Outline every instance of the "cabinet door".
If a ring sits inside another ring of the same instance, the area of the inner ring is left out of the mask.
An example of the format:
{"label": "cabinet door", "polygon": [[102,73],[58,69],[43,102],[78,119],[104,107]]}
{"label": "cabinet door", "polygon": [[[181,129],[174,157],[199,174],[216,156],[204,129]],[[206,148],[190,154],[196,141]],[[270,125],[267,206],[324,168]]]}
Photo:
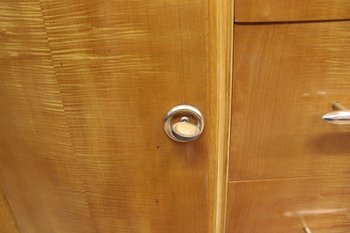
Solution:
{"label": "cabinet door", "polygon": [[[217,121],[217,86],[215,57],[216,49],[216,13],[211,8],[215,1],[153,0],[35,0],[21,1],[5,0],[0,3],[1,18],[0,75],[0,181],[21,231],[28,233],[175,233],[210,233],[214,228],[216,177]],[[190,104],[201,110],[206,122],[206,128],[198,140],[187,143],[179,143],[172,140],[165,134],[163,127],[164,114],[176,104]]]}
{"label": "cabinet door", "polygon": [[235,25],[235,52],[231,150],[229,180],[228,233],[272,233],[283,232],[288,233],[303,232],[303,221],[310,225],[314,232],[350,232],[349,210],[350,206],[350,143],[350,127],[346,125],[333,125],[325,123],[321,118],[324,114],[333,111],[332,104],[335,100],[350,108],[350,22],[338,22],[253,25]]}

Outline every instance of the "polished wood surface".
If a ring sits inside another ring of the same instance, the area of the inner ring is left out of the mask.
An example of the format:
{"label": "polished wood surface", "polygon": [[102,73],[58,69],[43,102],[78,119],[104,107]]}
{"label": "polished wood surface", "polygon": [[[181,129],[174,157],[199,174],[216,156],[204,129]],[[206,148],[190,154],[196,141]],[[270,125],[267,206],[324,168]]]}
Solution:
{"label": "polished wood surface", "polygon": [[[210,233],[216,226],[215,198],[218,194],[216,183],[218,176],[217,135],[224,129],[217,124],[218,113],[226,111],[226,105],[218,111],[218,87],[216,78],[220,68],[217,63],[218,54],[216,1],[153,0],[149,1],[68,0],[62,1],[7,1],[0,2],[2,36],[0,81],[0,162],[3,166],[0,171],[1,181],[21,230],[27,233],[88,233],[93,232],[148,233]],[[174,105],[185,103],[192,104],[200,109],[206,119],[206,129],[198,141],[180,144],[169,139],[163,130],[163,115]]]}
{"label": "polished wood surface", "polygon": [[233,105],[230,168],[230,180],[251,180],[338,175],[347,174],[350,170],[350,127],[330,125],[322,121],[321,117],[332,110],[332,102],[337,101],[350,108],[349,90],[350,86],[350,22],[324,23],[252,25],[235,25],[235,49]]}
{"label": "polished wood surface", "polygon": [[235,0],[236,7],[235,18],[235,22],[262,22],[285,21],[299,21],[322,20],[329,20],[350,19],[350,0]]}
{"label": "polished wood surface", "polygon": [[[15,219],[12,212],[11,208],[8,203],[7,199],[3,190],[0,185],[0,232],[5,233],[20,233]],[[0,167],[1,169],[1,165]]]}
{"label": "polished wood surface", "polygon": [[305,225],[309,227],[313,233],[343,233],[350,232],[350,176],[327,176],[329,177],[311,178],[289,179],[243,182],[231,182],[229,186],[228,202],[227,233],[304,233],[303,229]]}
{"label": "polished wood surface", "polygon": [[306,232],[302,229],[307,225],[314,233],[344,233],[350,231],[350,145],[350,126],[329,125],[320,119],[324,114],[333,111],[332,104],[335,100],[345,106],[350,106],[349,89],[350,65],[350,22],[320,22],[291,24],[235,25],[234,54],[234,72],[231,139],[228,204],[226,233],[285,233]]}
{"label": "polished wood surface", "polygon": [[218,39],[216,40],[218,53],[216,58],[218,67],[217,70],[218,83],[217,88],[217,106],[218,112],[216,121],[218,125],[217,136],[217,162],[216,175],[217,173],[216,206],[216,228],[214,232],[219,233],[225,232],[227,199],[228,177],[228,162],[230,150],[230,132],[232,96],[233,68],[232,64],[233,54],[233,39],[234,23],[232,20],[234,13],[234,0],[227,1],[217,1],[217,5],[212,6],[210,9],[217,9],[218,18],[217,22],[218,28]]}

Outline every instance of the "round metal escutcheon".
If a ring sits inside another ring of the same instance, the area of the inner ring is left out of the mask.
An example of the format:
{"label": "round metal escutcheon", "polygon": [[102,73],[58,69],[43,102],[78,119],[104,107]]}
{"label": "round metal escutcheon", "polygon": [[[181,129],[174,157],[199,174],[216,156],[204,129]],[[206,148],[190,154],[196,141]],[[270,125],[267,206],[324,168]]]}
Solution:
{"label": "round metal escutcheon", "polygon": [[[198,109],[193,106],[189,105],[177,105],[169,110],[165,116],[164,121],[164,129],[167,135],[172,139],[178,142],[189,142],[198,139],[203,131],[204,127],[204,118],[202,114]],[[192,119],[196,122],[191,122],[190,119]],[[173,122],[176,120],[177,118],[177,122]]]}

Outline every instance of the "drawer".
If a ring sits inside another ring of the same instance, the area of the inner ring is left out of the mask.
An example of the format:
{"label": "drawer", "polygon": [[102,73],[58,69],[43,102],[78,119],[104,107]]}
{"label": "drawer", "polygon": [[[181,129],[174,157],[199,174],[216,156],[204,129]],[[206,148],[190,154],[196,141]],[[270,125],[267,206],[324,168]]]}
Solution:
{"label": "drawer", "polygon": [[342,177],[310,178],[283,180],[260,181],[246,182],[233,182],[229,185],[226,233],[305,233],[303,229],[305,224],[314,233],[345,233],[350,232],[350,176]]}
{"label": "drawer", "polygon": [[332,110],[331,103],[337,101],[350,108],[350,22],[335,22],[319,23],[250,25],[236,25],[235,30],[234,79],[231,148],[229,178],[232,181],[321,176],[350,174],[350,126],[331,125],[324,122],[321,117]]}
{"label": "drawer", "polygon": [[299,21],[322,20],[329,20],[350,19],[350,0],[277,0],[235,0],[235,22],[262,22],[285,21]]}

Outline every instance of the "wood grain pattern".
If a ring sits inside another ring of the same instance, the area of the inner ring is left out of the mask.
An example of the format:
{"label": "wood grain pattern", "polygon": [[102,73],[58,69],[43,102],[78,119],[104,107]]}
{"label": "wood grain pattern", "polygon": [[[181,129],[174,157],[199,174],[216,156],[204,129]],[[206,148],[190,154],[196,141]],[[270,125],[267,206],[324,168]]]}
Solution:
{"label": "wood grain pattern", "polygon": [[349,173],[350,169],[350,128],[346,126],[336,126],[327,124],[321,120],[322,115],[332,110],[331,103],[336,100],[346,106],[350,106],[349,90],[350,86],[350,22],[333,22],[327,23],[261,25],[235,25],[235,51],[233,105],[230,168],[230,180],[251,180],[340,175]]}
{"label": "wood grain pattern", "polygon": [[[215,207],[217,170],[217,113],[217,42],[217,12],[208,10],[216,1],[200,1],[123,0],[119,1],[97,0],[90,1],[72,0],[11,1],[0,2],[1,15],[2,45],[0,49],[1,68],[0,97],[0,148],[1,180],[21,229],[27,233],[88,233],[107,232],[136,233],[182,233],[212,232],[216,226],[215,219]],[[170,140],[163,131],[162,119],[166,111],[175,105],[185,103],[193,104],[203,112],[208,124],[199,141],[180,145]]]}
{"label": "wood grain pattern", "polygon": [[14,217],[11,209],[9,205],[6,197],[1,186],[0,187],[0,232],[7,233],[20,233],[16,221]]}
{"label": "wood grain pattern", "polygon": [[304,223],[315,233],[344,233],[350,231],[350,188],[349,184],[350,180],[350,176],[331,176],[327,177],[291,179],[251,182],[231,182],[229,186],[228,202],[227,233],[288,233],[303,232]]}
{"label": "wood grain pattern", "polygon": [[324,20],[329,20],[350,19],[350,1],[346,0],[275,0],[235,0],[236,7],[235,18],[235,22],[262,22],[285,21],[301,21]]}
{"label": "wood grain pattern", "polygon": [[50,49],[40,6],[38,1],[1,1],[2,18],[0,22],[2,31],[3,44],[0,48],[1,65],[0,100],[0,113],[1,117],[0,130],[0,152],[2,184],[21,230],[29,233],[52,232],[94,232],[95,228],[83,185],[81,170],[74,152],[69,127],[65,114],[64,106],[56,77]]}
{"label": "wood grain pattern", "polygon": [[[217,176],[216,203],[216,228],[214,232],[219,233],[225,232],[226,218],[226,208],[228,180],[228,162],[230,150],[230,136],[231,110],[233,73],[232,69],[233,49],[233,35],[234,23],[232,20],[234,12],[234,1],[228,0],[230,1],[217,1],[217,9],[218,21],[216,22],[218,26],[218,37],[216,40],[218,54],[216,59],[218,67],[217,72],[218,81],[217,90],[218,95],[217,100],[217,106],[218,112],[216,121],[218,125],[217,136],[217,162],[212,163],[216,165]],[[209,9],[216,8],[214,6]]]}

